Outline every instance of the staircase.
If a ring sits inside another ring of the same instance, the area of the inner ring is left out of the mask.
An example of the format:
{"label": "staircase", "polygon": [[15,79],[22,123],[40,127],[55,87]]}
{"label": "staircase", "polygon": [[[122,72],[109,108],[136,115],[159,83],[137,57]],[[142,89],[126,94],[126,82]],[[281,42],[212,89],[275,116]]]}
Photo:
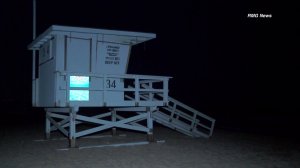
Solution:
{"label": "staircase", "polygon": [[153,120],[165,126],[178,131],[189,136],[196,137],[203,137],[207,138],[211,136],[213,132],[215,121],[216,120],[188,106],[177,100],[170,97],[169,98],[169,105],[165,107],[160,107],[157,111],[153,112]]}
{"label": "staircase", "polygon": [[[175,99],[171,97],[168,97],[169,102],[167,106],[161,107],[157,110],[153,112],[153,120],[165,126],[175,130],[189,136],[196,137],[203,137],[208,138],[212,135],[215,123],[215,119],[212,118],[194,109]],[[151,95],[154,93],[147,93],[139,95],[141,99],[148,100],[150,99],[154,100],[158,99],[164,95],[160,94],[156,94],[156,96]],[[152,88],[146,84],[142,84],[141,87],[146,88]]]}

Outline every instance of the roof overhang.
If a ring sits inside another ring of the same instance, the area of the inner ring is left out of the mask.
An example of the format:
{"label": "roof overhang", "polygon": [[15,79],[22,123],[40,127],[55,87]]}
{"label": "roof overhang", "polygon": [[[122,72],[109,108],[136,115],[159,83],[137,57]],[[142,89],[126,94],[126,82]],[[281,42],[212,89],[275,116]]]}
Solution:
{"label": "roof overhang", "polygon": [[63,26],[53,25],[50,27],[44,32],[35,39],[32,43],[28,45],[28,49],[31,50],[39,50],[43,44],[52,39],[55,35],[60,34],[68,36],[71,36],[73,32],[74,33],[93,34],[97,35],[97,41],[116,43],[130,45],[135,45],[152,39],[156,38],[156,34],[152,33],[133,32],[129,31],[109,30],[105,29],[101,29],[87,28],[79,27]]}

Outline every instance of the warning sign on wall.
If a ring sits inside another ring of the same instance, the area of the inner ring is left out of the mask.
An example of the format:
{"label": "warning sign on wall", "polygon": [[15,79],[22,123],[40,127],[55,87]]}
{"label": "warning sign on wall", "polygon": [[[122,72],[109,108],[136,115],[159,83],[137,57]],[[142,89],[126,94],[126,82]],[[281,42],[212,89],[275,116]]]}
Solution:
{"label": "warning sign on wall", "polygon": [[129,53],[129,46],[120,44],[108,43],[99,42],[97,47],[97,58],[101,58],[97,60],[97,71],[98,73],[115,74],[125,74],[126,72],[126,67],[128,59]]}
{"label": "warning sign on wall", "polygon": [[106,51],[105,64],[112,64],[119,65],[120,63],[120,53],[119,55],[120,50],[120,46],[111,45],[107,45],[106,47]]}

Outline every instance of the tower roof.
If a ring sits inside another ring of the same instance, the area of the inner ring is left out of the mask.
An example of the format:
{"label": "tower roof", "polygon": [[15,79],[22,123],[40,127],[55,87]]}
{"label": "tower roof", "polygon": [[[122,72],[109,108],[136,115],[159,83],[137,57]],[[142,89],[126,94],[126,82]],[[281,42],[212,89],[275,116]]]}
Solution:
{"label": "tower roof", "polygon": [[139,32],[125,31],[113,30],[103,29],[87,28],[81,27],[61,26],[57,25],[53,25],[50,27],[44,32],[37,37],[32,43],[28,45],[28,49],[33,50],[39,50],[42,45],[49,40],[55,35],[57,34],[61,34],[69,36],[72,36],[72,33],[79,33],[86,34],[87,36],[92,34],[97,35],[97,39],[98,41],[115,43],[131,45],[139,44],[140,43],[156,38],[156,34],[152,33],[145,33]]}

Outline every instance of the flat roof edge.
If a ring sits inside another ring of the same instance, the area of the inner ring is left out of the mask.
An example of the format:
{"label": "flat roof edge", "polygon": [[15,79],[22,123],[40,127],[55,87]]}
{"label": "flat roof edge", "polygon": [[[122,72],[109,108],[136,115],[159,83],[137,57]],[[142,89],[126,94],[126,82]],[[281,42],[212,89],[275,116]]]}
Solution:
{"label": "flat roof edge", "polygon": [[[97,34],[108,35],[117,36],[134,37],[138,37],[145,38],[145,40],[141,42],[143,42],[156,38],[156,34],[154,33],[146,33],[142,32],[126,31],[116,30],[102,29],[90,28],[82,27],[64,26],[56,25],[52,25],[45,31],[37,37],[34,41],[30,43],[27,47],[30,50],[38,50],[40,45],[36,46],[37,42],[38,43],[53,32],[64,32],[73,33],[71,32],[78,33]],[[137,43],[134,44],[138,44],[138,41]]]}
{"label": "flat roof edge", "polygon": [[64,26],[58,25],[52,25],[51,27],[53,31],[63,31],[72,32],[85,33],[102,34],[109,35],[114,34],[112,35],[129,36],[136,36],[152,38],[156,38],[156,34],[154,33],[139,32],[133,31],[114,30],[108,29],[89,28],[85,27]]}

